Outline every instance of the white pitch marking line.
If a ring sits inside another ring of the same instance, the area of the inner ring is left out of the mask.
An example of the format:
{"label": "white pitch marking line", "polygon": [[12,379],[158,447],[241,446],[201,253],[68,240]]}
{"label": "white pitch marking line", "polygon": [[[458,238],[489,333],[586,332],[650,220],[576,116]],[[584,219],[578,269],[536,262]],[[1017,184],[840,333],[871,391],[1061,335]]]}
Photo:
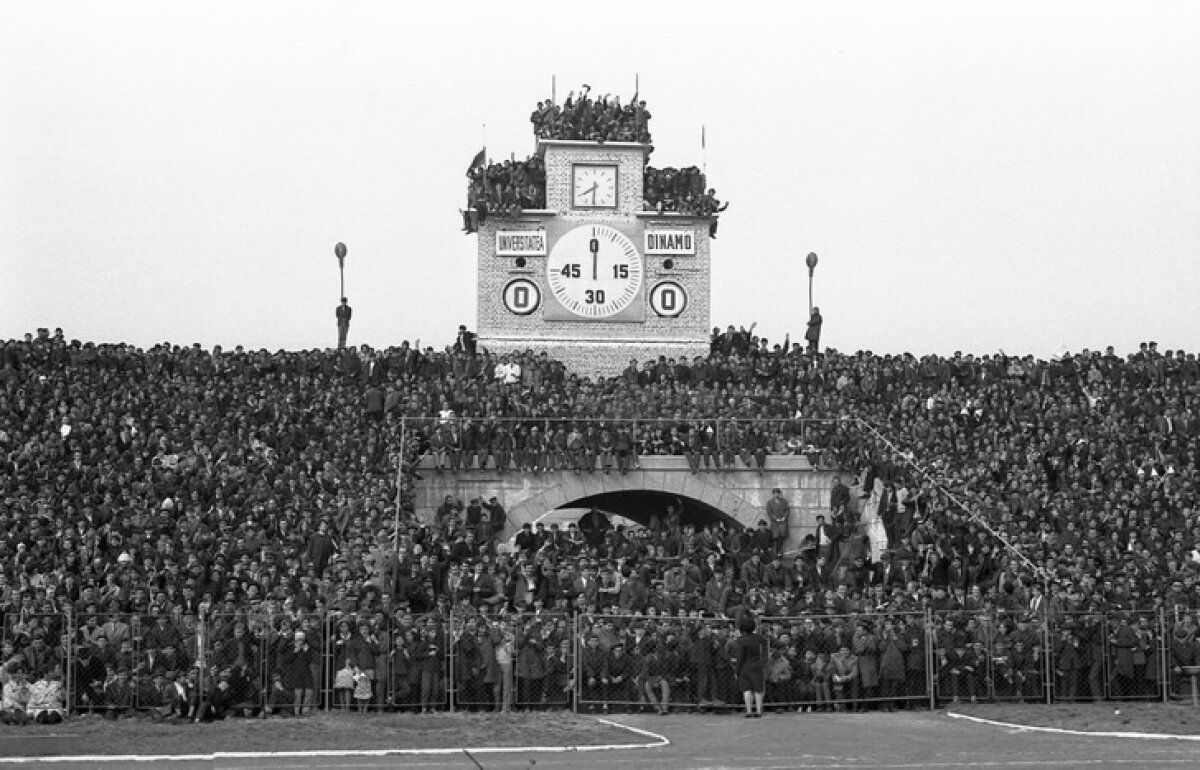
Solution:
{"label": "white pitch marking line", "polygon": [[18,739],[22,741],[32,739],[68,739],[81,738],[82,736],[78,734],[38,734],[34,735],[22,735],[0,736],[0,740],[16,740]]}
{"label": "white pitch marking line", "polygon": [[1007,728],[1020,732],[1028,731],[1091,737],[1108,737],[1162,740],[1200,741],[1200,735],[1187,735],[1131,732],[1109,731],[1083,731],[1059,728],[1031,726],[986,719],[969,715],[947,712],[947,716],[954,719],[961,719],[977,723]]}
{"label": "white pitch marking line", "polygon": [[216,752],[209,754],[171,755],[68,755],[25,757],[0,757],[0,764],[95,763],[115,762],[130,763],[180,761],[210,761],[237,759],[368,757],[434,755],[448,756],[462,754],[464,750],[474,754],[550,753],[583,752],[658,748],[670,745],[670,740],[663,735],[598,717],[598,722],[654,739],[649,743],[565,746],[470,747],[419,749],[371,749],[243,752]]}

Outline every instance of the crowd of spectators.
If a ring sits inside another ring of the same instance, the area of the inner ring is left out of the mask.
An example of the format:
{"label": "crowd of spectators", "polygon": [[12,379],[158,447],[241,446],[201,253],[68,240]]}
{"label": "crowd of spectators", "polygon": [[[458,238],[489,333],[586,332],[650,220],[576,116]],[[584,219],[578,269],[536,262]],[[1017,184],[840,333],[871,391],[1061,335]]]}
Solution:
{"label": "crowd of spectators", "polygon": [[539,103],[530,117],[536,138],[553,140],[580,140],[606,142],[632,142],[648,144],[652,141],[649,126],[650,115],[644,100],[639,100],[636,95],[623,107],[620,97],[607,94],[594,99],[590,96],[590,86],[585,84],[578,95],[572,91],[560,106],[553,98]]}
{"label": "crowd of spectators", "polygon": [[489,215],[512,217],[527,209],[544,209],[546,204],[545,190],[546,186],[544,161],[540,155],[533,155],[519,162],[512,159],[497,163],[482,162],[473,165],[467,172],[468,182],[467,208],[462,211],[464,233],[476,232]]}
{"label": "crowd of spectators", "polygon": [[[562,139],[650,143],[646,103],[635,98],[622,108],[619,98],[606,95],[596,100],[590,99],[587,85],[578,98],[572,93],[561,106],[550,100],[539,102],[531,117],[538,139]],[[536,154],[520,162],[513,159],[499,163],[487,163],[484,152],[472,160],[468,173],[467,207],[461,211],[464,232],[471,235],[491,215],[512,217],[524,210],[541,209],[546,206],[545,169],[541,154]],[[705,175],[698,167],[660,169],[647,165],[644,170],[644,206],[647,211],[669,212],[715,218],[709,229],[715,238],[716,226],[715,217],[729,206],[717,199],[715,190],[707,187]]]}
{"label": "crowd of spectators", "polygon": [[721,213],[728,207],[727,203],[723,204],[716,198],[715,189],[707,188],[705,175],[698,167],[692,166],[680,169],[669,167],[660,169],[648,165],[644,172],[644,205],[646,210],[654,210],[660,213],[669,212],[708,217]]}
{"label": "crowd of spectators", "polygon": [[[664,683],[692,694],[709,659],[696,651],[698,634],[735,634],[698,621],[751,613],[782,620],[773,634],[790,671],[821,661],[836,705],[909,697],[916,663],[894,623],[904,667],[890,653],[883,688],[888,612],[995,613],[1004,620],[984,629],[971,613],[954,617],[931,651],[939,688],[968,697],[982,692],[978,644],[994,657],[988,687],[1034,698],[1043,642],[1030,637],[1029,624],[1051,618],[1063,632],[1052,641],[1063,692],[1095,693],[1099,650],[1109,656],[1124,693],[1156,687],[1158,644],[1169,645],[1172,673],[1200,659],[1194,615],[1200,604],[1200,525],[1196,514],[1199,366],[1194,355],[1146,344],[1127,357],[1108,349],[1042,360],[1029,356],[811,353],[789,339],[777,344],[732,326],[714,332],[710,354],[696,359],[633,361],[622,374],[598,381],[572,373],[545,353],[492,354],[464,334],[442,351],[416,346],[282,352],[85,343],[45,330],[0,344],[0,713],[62,714],[64,663],[73,648],[73,708],[115,714],[146,706],[164,718],[205,719],[265,711],[303,713],[327,689],[346,707],[428,708],[444,701],[445,651],[464,642],[444,622],[452,614],[472,618],[479,664],[462,672],[483,704],[560,703],[569,686],[562,629],[513,625],[528,612],[555,618],[621,616],[634,637],[647,619],[671,617],[675,644],[691,650],[681,670],[633,645],[639,701],[649,680],[661,704]],[[508,451],[513,470],[622,470],[649,453],[688,454],[695,470],[753,466],[777,453],[808,452],[879,492],[858,502],[843,485],[796,558],[780,559],[766,520],[750,530],[692,524],[683,502],[646,514],[644,526],[624,531],[596,515],[568,528],[523,527],[509,548],[504,510],[482,490],[466,506],[451,498],[433,515],[413,509],[421,455],[449,468],[496,461]],[[857,526],[857,511],[876,504],[887,531],[887,555],[876,563]],[[570,452],[572,431],[612,434],[611,465],[599,449],[585,468]],[[602,704],[630,694],[603,669],[589,696]],[[814,679],[779,674],[776,690],[807,700]],[[825,642],[809,645],[794,620],[814,615]],[[857,683],[833,678],[849,656],[879,664],[855,663]],[[1159,609],[1173,620],[1168,640],[1147,620]],[[665,632],[650,635],[658,653],[673,648]],[[753,436],[755,451],[743,456],[738,436]],[[616,440],[624,433],[630,449],[622,466]],[[519,684],[506,696],[506,665]],[[728,693],[700,689],[708,703]]]}

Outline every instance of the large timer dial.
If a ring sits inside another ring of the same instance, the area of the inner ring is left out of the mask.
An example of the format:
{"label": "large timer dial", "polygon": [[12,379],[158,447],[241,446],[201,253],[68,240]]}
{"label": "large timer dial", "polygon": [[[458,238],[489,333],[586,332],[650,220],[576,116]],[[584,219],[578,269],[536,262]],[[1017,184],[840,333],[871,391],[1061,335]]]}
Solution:
{"label": "large timer dial", "polygon": [[547,259],[547,283],[554,297],[570,313],[581,318],[598,319],[611,317],[626,309],[640,296],[643,280],[642,258],[633,242],[620,231],[605,225],[585,225],[570,230],[558,239]]}

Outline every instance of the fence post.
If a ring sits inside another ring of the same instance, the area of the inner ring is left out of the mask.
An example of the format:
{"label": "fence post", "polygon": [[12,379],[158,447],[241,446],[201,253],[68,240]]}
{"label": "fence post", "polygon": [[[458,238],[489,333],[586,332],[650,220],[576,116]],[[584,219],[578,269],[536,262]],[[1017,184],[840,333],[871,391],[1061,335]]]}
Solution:
{"label": "fence post", "polygon": [[64,698],[64,705],[68,717],[73,715],[73,705],[75,698],[75,639],[76,631],[74,623],[75,618],[72,605],[68,604],[66,608],[66,642],[64,646],[64,656],[62,678],[65,687]]}
{"label": "fence post", "polygon": [[457,694],[456,655],[457,639],[455,635],[455,620],[458,614],[451,610],[448,620],[447,656],[448,676],[448,691],[449,711],[452,715],[455,711],[455,702]]}
{"label": "fence post", "polygon": [[1167,625],[1165,608],[1160,606],[1158,611],[1159,629],[1159,661],[1160,687],[1162,702],[1166,704],[1169,700],[1170,688],[1170,662],[1167,657],[1170,653],[1167,634]]}
{"label": "fence post", "polygon": [[931,610],[927,606],[925,610],[924,627],[925,645],[927,690],[929,694],[930,711],[936,710],[936,692],[935,688],[936,678],[936,673],[934,669],[935,662],[933,654],[932,618]]}
{"label": "fence post", "polygon": [[331,617],[327,608],[321,618],[322,634],[322,648],[320,654],[321,663],[320,670],[321,681],[316,684],[320,691],[321,709],[327,712],[332,708],[331,699],[332,695],[331,688],[327,686],[331,679],[331,675],[336,669],[331,666],[333,653]]}
{"label": "fence post", "polygon": [[[208,690],[207,637],[207,612],[201,611],[197,619],[196,632],[196,639],[197,661],[199,665],[197,680],[197,704],[202,703]],[[190,714],[193,718],[198,717],[199,711],[195,714]]]}
{"label": "fence post", "polygon": [[992,703],[996,701],[996,689],[995,650],[994,646],[997,630],[1000,624],[994,609],[984,611],[989,619],[990,632],[986,640],[985,653],[986,657],[985,666],[986,675],[984,683],[986,692],[985,698]]}
{"label": "fence post", "polygon": [[1050,620],[1050,614],[1047,612],[1042,615],[1043,655],[1043,678],[1044,702],[1048,705],[1052,702],[1053,694],[1053,675],[1051,653]]}
{"label": "fence post", "polygon": [[571,713],[577,715],[580,710],[580,699],[583,695],[580,679],[581,672],[580,663],[580,658],[583,654],[583,649],[580,643],[580,614],[576,613],[571,622]]}
{"label": "fence post", "polygon": [[273,691],[273,684],[269,664],[269,651],[272,645],[267,626],[257,629],[258,645],[258,679],[260,684],[259,689],[259,704],[260,714],[265,717],[270,700],[270,696]]}

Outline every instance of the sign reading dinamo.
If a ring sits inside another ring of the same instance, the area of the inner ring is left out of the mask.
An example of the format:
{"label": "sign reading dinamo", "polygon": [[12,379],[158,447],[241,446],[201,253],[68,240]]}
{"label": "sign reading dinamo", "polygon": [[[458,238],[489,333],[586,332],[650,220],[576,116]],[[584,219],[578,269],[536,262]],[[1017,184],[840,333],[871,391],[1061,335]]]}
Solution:
{"label": "sign reading dinamo", "polygon": [[694,232],[690,229],[647,229],[644,234],[644,252],[648,255],[670,255],[681,254],[694,255],[696,249]]}

